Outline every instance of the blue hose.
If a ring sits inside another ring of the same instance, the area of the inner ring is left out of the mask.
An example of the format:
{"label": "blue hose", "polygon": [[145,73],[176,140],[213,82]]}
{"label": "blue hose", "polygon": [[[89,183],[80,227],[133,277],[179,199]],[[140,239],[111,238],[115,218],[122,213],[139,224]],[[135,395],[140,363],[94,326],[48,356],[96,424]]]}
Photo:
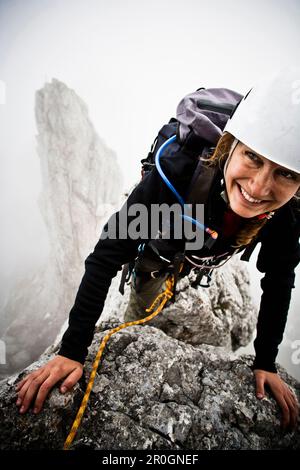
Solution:
{"label": "blue hose", "polygon": [[[175,195],[178,200],[183,208],[185,203],[184,200],[166,176],[163,171],[160,164],[160,158],[163,152],[170,144],[176,140],[176,135],[174,135],[163,143],[158,150],[155,157],[155,164],[158,171],[160,175],[166,184]],[[184,219],[189,221],[194,224],[202,230],[206,232],[214,239],[218,238],[218,233],[198,221],[198,220],[184,214],[180,216]]]}
{"label": "blue hose", "polygon": [[183,199],[166,176],[163,171],[160,164],[160,159],[161,155],[166,148],[173,142],[176,140],[176,135],[174,135],[161,145],[161,146],[158,150],[155,157],[155,164],[158,171],[160,175],[167,185],[175,195],[179,201],[182,206],[185,204]]}

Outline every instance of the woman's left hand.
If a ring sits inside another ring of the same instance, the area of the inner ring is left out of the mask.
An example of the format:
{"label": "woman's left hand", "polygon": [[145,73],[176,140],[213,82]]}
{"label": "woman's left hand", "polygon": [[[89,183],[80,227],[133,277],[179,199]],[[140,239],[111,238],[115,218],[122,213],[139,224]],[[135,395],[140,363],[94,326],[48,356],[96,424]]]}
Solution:
{"label": "woman's left hand", "polygon": [[264,398],[265,394],[265,385],[268,385],[282,412],[281,426],[285,430],[289,430],[296,429],[298,421],[299,411],[299,405],[295,395],[277,373],[270,372],[259,369],[254,369],[253,374],[254,372],[256,383],[256,396],[260,399]]}

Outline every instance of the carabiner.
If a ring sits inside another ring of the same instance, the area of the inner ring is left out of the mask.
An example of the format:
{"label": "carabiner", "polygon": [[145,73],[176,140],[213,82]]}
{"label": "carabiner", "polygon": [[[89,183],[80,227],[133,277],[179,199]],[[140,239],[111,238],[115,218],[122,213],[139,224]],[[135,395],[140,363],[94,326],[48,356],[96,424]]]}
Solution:
{"label": "carabiner", "polygon": [[[155,270],[151,272],[150,273],[150,274],[153,279],[157,279],[159,276],[160,271],[159,270]],[[155,273],[159,273],[158,274],[156,277]]]}
{"label": "carabiner", "polygon": [[206,276],[207,280],[207,284],[203,284],[199,283],[198,285],[202,287],[206,287],[204,288],[210,287],[210,285],[212,278],[210,272],[209,273],[205,273],[204,276]]}

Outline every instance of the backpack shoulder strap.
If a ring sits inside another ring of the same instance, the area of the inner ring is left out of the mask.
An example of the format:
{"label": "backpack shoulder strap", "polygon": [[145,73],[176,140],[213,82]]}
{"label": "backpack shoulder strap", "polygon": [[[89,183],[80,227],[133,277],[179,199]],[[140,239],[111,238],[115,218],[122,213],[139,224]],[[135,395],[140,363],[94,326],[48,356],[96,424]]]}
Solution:
{"label": "backpack shoulder strap", "polygon": [[142,168],[141,172],[142,176],[142,180],[144,178],[145,174],[152,170],[155,165],[155,155],[159,147],[175,133],[178,137],[179,127],[179,121],[175,118],[171,118],[168,123],[163,126],[160,130],[158,134],[155,138],[148,153],[147,157],[140,160],[142,164]]}
{"label": "backpack shoulder strap", "polygon": [[202,156],[207,154],[207,148],[204,148],[202,153],[198,160],[198,163],[193,175],[186,193],[185,199],[186,203],[195,203],[204,204],[207,202],[211,187],[218,171],[218,167],[206,166],[201,159]]}
{"label": "backpack shoulder strap", "polygon": [[246,261],[248,262],[253,252],[256,247],[256,246],[259,241],[259,239],[256,239],[247,245],[242,254],[240,258],[242,261]]}

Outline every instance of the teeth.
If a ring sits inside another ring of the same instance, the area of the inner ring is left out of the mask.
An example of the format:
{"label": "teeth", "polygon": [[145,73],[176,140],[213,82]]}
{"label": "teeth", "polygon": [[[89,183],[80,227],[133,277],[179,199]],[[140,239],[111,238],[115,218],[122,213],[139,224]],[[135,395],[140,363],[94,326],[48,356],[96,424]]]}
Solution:
{"label": "teeth", "polygon": [[241,191],[246,200],[247,200],[252,203],[259,203],[263,201],[261,200],[255,199],[253,198],[240,186]]}

